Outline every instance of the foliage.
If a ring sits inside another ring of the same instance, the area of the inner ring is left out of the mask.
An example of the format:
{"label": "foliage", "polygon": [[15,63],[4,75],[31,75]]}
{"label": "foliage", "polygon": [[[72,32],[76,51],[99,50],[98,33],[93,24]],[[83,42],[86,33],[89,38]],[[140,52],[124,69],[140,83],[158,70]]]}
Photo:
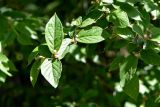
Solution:
{"label": "foliage", "polygon": [[[8,95],[11,99],[7,101],[9,107],[13,102],[10,100],[14,97],[26,92],[30,94],[25,96],[26,105],[22,104],[21,106],[31,106],[32,104],[29,99],[33,97],[36,98],[39,94],[41,96],[36,102],[42,101],[41,104],[34,104],[37,106],[64,106],[71,107],[78,106],[87,107],[100,106],[105,107],[106,105],[111,106],[126,106],[144,106],[148,107],[159,106],[160,86],[159,82],[160,60],[160,36],[160,28],[159,24],[160,14],[160,2],[155,0],[101,0],[92,1],[92,3],[86,11],[86,14],[81,16],[75,15],[78,18],[69,17],[68,15],[73,12],[66,11],[66,17],[59,11],[57,9],[57,14],[50,11],[56,7],[60,6],[64,3],[58,0],[48,4],[47,8],[44,9],[44,14],[53,15],[50,19],[47,18],[40,13],[36,13],[40,7],[36,6],[33,8],[27,6],[34,6],[30,4],[26,5],[26,9],[22,11],[18,10],[16,11],[6,6],[0,8],[0,30],[0,80],[2,87],[9,89],[15,84],[9,81],[3,84],[8,76],[14,75],[12,78],[19,74],[19,72],[26,72],[22,75],[29,77],[28,73],[30,69],[30,79],[32,84],[38,92],[33,96],[34,89],[30,88],[27,90],[19,92],[15,92],[15,95],[11,97],[10,93],[1,98],[1,102],[5,100]],[[40,73],[45,78],[38,80]],[[50,83],[56,89],[51,88],[48,83]],[[47,85],[48,89],[42,89]],[[86,2],[82,0],[79,4]]]}

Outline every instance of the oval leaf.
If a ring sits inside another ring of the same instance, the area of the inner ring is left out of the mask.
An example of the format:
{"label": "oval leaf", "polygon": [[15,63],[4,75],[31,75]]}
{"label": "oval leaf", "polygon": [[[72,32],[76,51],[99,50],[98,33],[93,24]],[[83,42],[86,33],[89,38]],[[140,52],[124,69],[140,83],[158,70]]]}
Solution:
{"label": "oval leaf", "polygon": [[138,60],[135,56],[131,55],[129,55],[120,66],[120,82],[122,87],[126,86],[125,85],[126,81],[131,79],[135,73],[137,68]]}
{"label": "oval leaf", "polygon": [[92,10],[85,18],[80,27],[85,27],[91,25],[91,24],[96,23],[97,20],[103,15],[102,12],[96,9],[94,10]]}
{"label": "oval leaf", "polygon": [[30,73],[30,79],[33,86],[35,86],[35,84],[37,80],[39,74],[41,61],[40,60],[36,60],[32,66]]}
{"label": "oval leaf", "polygon": [[53,59],[46,58],[42,64],[41,65],[41,73],[48,82],[55,88],[58,86],[59,80],[61,76],[62,66],[61,62],[60,61],[56,59],[57,60],[51,60]]}
{"label": "oval leaf", "polygon": [[37,47],[34,49],[33,50],[30,54],[28,58],[28,65],[31,64],[31,63],[35,58],[38,54],[38,47]]}
{"label": "oval leaf", "polygon": [[141,20],[141,15],[139,11],[133,6],[127,3],[121,3],[120,6],[122,10],[126,12],[129,17],[135,20]]}
{"label": "oval leaf", "polygon": [[136,74],[133,78],[126,83],[124,88],[123,89],[126,94],[135,100],[136,100],[139,93],[139,80]]}
{"label": "oval leaf", "polygon": [[51,17],[49,21],[46,25],[45,32],[45,38],[50,51],[52,52],[50,53],[54,53],[54,50],[58,50],[59,49],[62,42],[64,36],[63,31],[63,27],[60,20],[56,14],[53,14],[55,15]]}
{"label": "oval leaf", "polygon": [[141,53],[141,58],[146,64],[159,65],[160,65],[160,57],[154,50],[148,49],[146,50],[142,50]]}
{"label": "oval leaf", "polygon": [[102,41],[110,35],[101,28],[96,26],[95,26],[90,29],[82,29],[78,34],[77,41],[83,43],[97,43]]}
{"label": "oval leaf", "polygon": [[128,25],[129,27],[129,21],[127,13],[119,9],[117,10],[115,10],[111,15],[109,18],[109,19],[112,23],[118,27],[123,28],[127,27]]}

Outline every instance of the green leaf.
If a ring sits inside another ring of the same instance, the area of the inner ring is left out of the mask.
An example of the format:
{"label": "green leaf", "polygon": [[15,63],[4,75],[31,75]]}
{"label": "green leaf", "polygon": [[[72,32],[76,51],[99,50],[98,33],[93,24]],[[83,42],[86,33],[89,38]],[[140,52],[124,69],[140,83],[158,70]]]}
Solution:
{"label": "green leaf", "polygon": [[128,2],[135,4],[138,2],[141,2],[141,0],[125,0]]}
{"label": "green leaf", "polygon": [[49,58],[52,56],[52,55],[47,45],[45,44],[41,44],[43,45],[38,46],[38,53],[44,57]]}
{"label": "green leaf", "polygon": [[15,29],[16,27],[16,33],[17,31],[16,35],[17,33],[17,39],[20,44],[25,45],[32,45],[33,44],[31,38],[32,35],[31,34],[28,30],[26,25],[24,24],[26,23],[20,22],[16,25]]}
{"label": "green leaf", "polygon": [[9,76],[13,76],[12,75],[9,71],[8,73],[9,69],[8,63],[0,62],[0,71],[1,71],[5,74]]}
{"label": "green leaf", "polygon": [[6,79],[7,76],[2,72],[0,70],[0,82],[4,83]]}
{"label": "green leaf", "polygon": [[123,89],[126,94],[135,100],[136,100],[139,93],[139,80],[137,76],[138,75],[134,75],[134,77],[130,80],[126,82],[128,83],[126,83],[124,88]]}
{"label": "green leaf", "polygon": [[114,59],[110,64],[109,69],[109,71],[112,71],[118,69],[118,68],[121,62],[122,63],[124,59],[124,57],[120,56],[118,56],[115,58]]}
{"label": "green leaf", "polygon": [[113,2],[113,0],[103,0],[101,1],[108,4],[112,4]]}
{"label": "green leaf", "polygon": [[55,88],[58,86],[59,80],[61,76],[62,69],[62,65],[60,61],[56,59],[57,60],[50,59],[48,58],[47,57],[41,65],[41,73],[48,82]]}
{"label": "green leaf", "polygon": [[73,25],[76,26],[80,26],[82,22],[82,17],[81,16],[71,22],[72,27]]}
{"label": "green leaf", "polygon": [[2,51],[2,42],[0,40],[0,54]]}
{"label": "green leaf", "polygon": [[153,26],[152,25],[150,29],[152,36],[150,40],[153,41],[160,42],[160,28],[158,28]]}
{"label": "green leaf", "polygon": [[104,38],[106,38],[110,35],[108,33],[101,28],[96,26],[95,26],[90,29],[83,29],[79,32],[77,37],[77,41],[83,43],[97,43],[102,41],[106,39]]}
{"label": "green leaf", "polygon": [[8,65],[9,60],[4,54],[0,53],[0,71],[1,71],[5,74],[9,76],[13,76],[12,75],[9,71],[8,73],[9,69],[9,63]]}
{"label": "green leaf", "polygon": [[134,33],[131,28],[127,27],[128,28],[117,28],[115,32],[117,33],[117,35],[125,39],[130,39],[134,37]]}
{"label": "green leaf", "polygon": [[126,86],[125,85],[126,81],[131,79],[135,73],[137,68],[138,60],[135,56],[131,55],[129,55],[120,66],[120,82],[122,87]]}
{"label": "green leaf", "polygon": [[59,59],[62,59],[65,55],[66,54],[69,47],[67,46],[71,43],[71,39],[69,38],[65,38],[62,42],[61,46],[57,53],[56,57]]}
{"label": "green leaf", "polygon": [[0,54],[0,62],[5,62],[6,64],[9,60],[6,55],[5,55],[1,53]]}
{"label": "green leaf", "polygon": [[115,25],[120,28],[124,28],[128,26],[129,26],[129,21],[127,13],[119,9],[114,11],[113,12],[109,18],[110,21]]}
{"label": "green leaf", "polygon": [[14,64],[10,59],[8,62],[9,69],[13,71],[17,71],[17,69]]}
{"label": "green leaf", "polygon": [[45,38],[50,51],[51,51],[52,55],[55,51],[55,50],[59,50],[60,47],[64,36],[63,32],[63,28],[62,24],[60,20],[56,14],[54,14],[50,19],[48,23],[46,24],[45,33]]}
{"label": "green leaf", "polygon": [[2,15],[0,15],[0,33],[1,37],[0,35],[0,41],[4,40],[4,38],[7,32],[8,32],[9,24],[7,18]]}
{"label": "green leaf", "polygon": [[37,80],[39,74],[41,62],[40,60],[36,60],[33,64],[30,72],[30,79],[33,86],[35,86],[35,84]]}
{"label": "green leaf", "polygon": [[85,18],[80,27],[85,27],[94,23],[96,23],[97,20],[102,16],[102,12],[96,9],[94,10],[92,10]]}
{"label": "green leaf", "polygon": [[158,8],[153,1],[149,0],[144,0],[144,7],[147,12],[150,12]]}
{"label": "green leaf", "polygon": [[31,64],[31,63],[35,58],[38,54],[38,47],[37,47],[35,48],[34,48],[32,52],[30,54],[28,58],[28,65]]}
{"label": "green leaf", "polygon": [[133,24],[132,28],[134,32],[141,36],[143,35],[143,31],[139,25],[135,24]]}
{"label": "green leaf", "polygon": [[155,51],[150,49],[145,49],[147,50],[142,50],[141,53],[141,58],[146,64],[159,65],[160,65],[160,55],[158,55]]}
{"label": "green leaf", "polygon": [[139,11],[133,6],[127,3],[120,3],[120,8],[127,13],[127,15],[131,18],[135,20],[141,20],[141,15]]}

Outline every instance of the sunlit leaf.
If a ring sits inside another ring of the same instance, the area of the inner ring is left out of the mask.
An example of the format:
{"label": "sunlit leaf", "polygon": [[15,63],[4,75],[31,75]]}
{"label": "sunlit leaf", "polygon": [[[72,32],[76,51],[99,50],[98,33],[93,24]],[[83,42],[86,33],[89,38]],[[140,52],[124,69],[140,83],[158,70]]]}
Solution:
{"label": "sunlit leaf", "polygon": [[52,52],[50,53],[54,53],[54,51],[59,49],[61,45],[64,35],[63,32],[63,28],[62,24],[60,20],[56,14],[54,14],[50,19],[48,23],[46,24],[45,33],[45,38],[50,51]]}
{"label": "sunlit leaf", "polygon": [[62,65],[60,61],[56,59],[56,60],[46,58],[41,65],[41,73],[48,82],[55,88],[58,86],[59,80],[61,76],[62,69]]}
{"label": "sunlit leaf", "polygon": [[102,41],[106,39],[104,38],[106,38],[110,35],[108,33],[101,28],[96,26],[93,27],[89,29],[83,29],[79,32],[77,37],[77,41],[83,43],[97,43]]}

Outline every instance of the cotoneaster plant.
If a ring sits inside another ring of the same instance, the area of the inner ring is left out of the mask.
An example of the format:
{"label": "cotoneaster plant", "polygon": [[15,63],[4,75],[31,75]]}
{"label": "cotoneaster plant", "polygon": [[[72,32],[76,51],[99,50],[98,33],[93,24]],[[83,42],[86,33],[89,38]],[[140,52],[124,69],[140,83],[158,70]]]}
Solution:
{"label": "cotoneaster plant", "polygon": [[97,0],[89,9],[86,15],[82,18],[81,16],[71,22],[68,26],[64,27],[61,22],[56,13],[52,16],[46,25],[45,30],[45,39],[46,43],[44,43],[34,49],[30,55],[28,61],[29,64],[34,60],[30,73],[30,77],[33,87],[38,79],[39,71],[49,83],[55,88],[57,87],[60,79],[63,65],[61,61],[69,51],[72,45],[78,44],[96,44],[109,41],[118,41],[117,45],[118,51],[114,55],[115,58],[113,59],[107,68],[107,72],[111,72],[119,68],[119,72],[120,84],[126,94],[132,98],[136,100],[139,93],[139,80],[138,76],[140,75],[139,70],[137,70],[137,66],[141,66],[140,65],[139,61],[147,65],[160,66],[160,54],[159,56],[160,48],[160,30],[153,22],[160,18],[160,7],[159,9],[160,1],[153,2],[153,0],[103,0],[101,1]]}

